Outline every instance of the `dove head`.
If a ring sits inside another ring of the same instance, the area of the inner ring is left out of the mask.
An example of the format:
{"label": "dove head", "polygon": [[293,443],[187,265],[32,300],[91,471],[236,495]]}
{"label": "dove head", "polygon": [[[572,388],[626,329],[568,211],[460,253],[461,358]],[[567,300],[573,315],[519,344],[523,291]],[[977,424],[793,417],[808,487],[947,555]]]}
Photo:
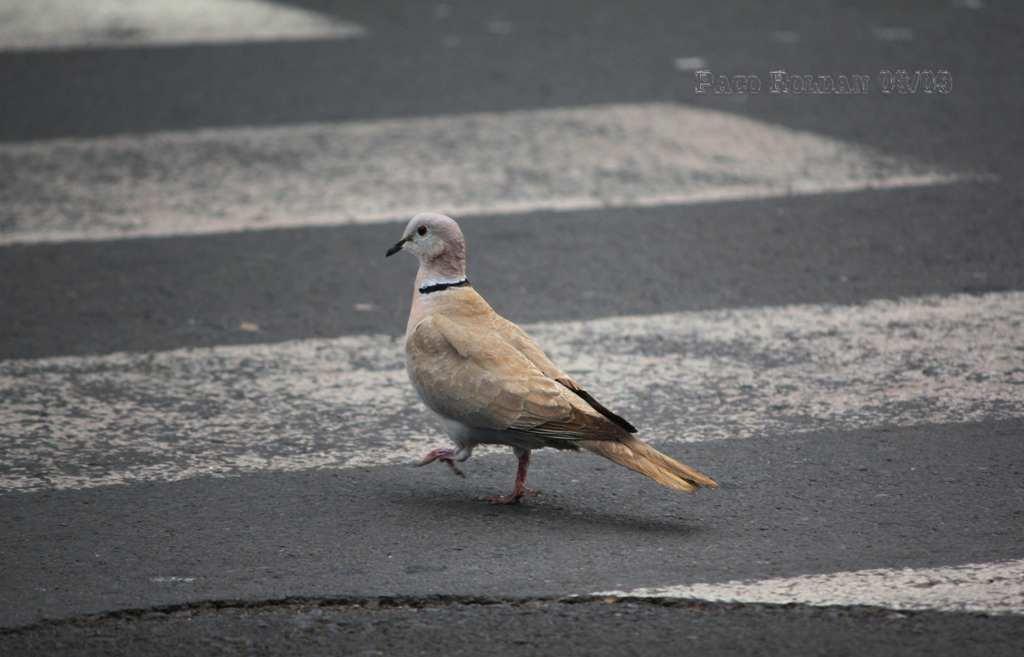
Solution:
{"label": "dove head", "polygon": [[390,256],[402,250],[412,253],[419,259],[421,269],[432,278],[443,279],[465,278],[466,246],[461,230],[455,220],[445,215],[430,213],[420,213],[413,217],[407,226],[401,240],[387,251],[386,256]]}

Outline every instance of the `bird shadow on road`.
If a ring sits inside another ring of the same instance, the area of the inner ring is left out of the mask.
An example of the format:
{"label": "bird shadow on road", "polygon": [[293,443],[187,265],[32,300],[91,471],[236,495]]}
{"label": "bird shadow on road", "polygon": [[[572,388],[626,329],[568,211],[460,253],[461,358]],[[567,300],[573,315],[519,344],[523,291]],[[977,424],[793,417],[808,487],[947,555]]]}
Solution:
{"label": "bird shadow on road", "polygon": [[602,498],[555,493],[530,496],[518,505],[494,505],[485,500],[481,494],[465,490],[416,490],[392,491],[388,501],[415,514],[418,522],[436,520],[449,528],[459,524],[464,528],[487,532],[493,523],[501,523],[505,530],[512,529],[522,534],[554,533],[592,535],[596,532],[605,535],[645,533],[679,537],[694,536],[707,530],[701,520],[694,515],[682,514],[676,509],[667,509],[664,502],[645,505],[642,500],[634,499],[624,502],[621,496]]}

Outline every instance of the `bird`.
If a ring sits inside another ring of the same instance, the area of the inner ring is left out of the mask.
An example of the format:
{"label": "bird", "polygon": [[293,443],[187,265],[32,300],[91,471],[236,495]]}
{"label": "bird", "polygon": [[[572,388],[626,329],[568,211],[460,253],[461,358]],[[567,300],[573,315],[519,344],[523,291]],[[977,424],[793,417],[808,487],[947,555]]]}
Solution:
{"label": "bird", "polygon": [[409,221],[400,240],[386,251],[386,258],[404,250],[419,260],[405,336],[406,370],[419,399],[439,418],[454,446],[430,450],[416,465],[422,466],[436,461],[446,464],[455,475],[464,476],[458,466],[481,444],[510,446],[518,461],[513,493],[486,498],[493,504],[515,504],[532,491],[525,487],[532,450],[543,448],[591,452],[641,474],[670,489],[692,492],[702,487],[718,488],[715,479],[662,453],[636,436],[637,430],[632,424],[606,407],[547,357],[539,345],[519,326],[498,314],[471,285],[466,273],[467,245],[457,221],[443,214],[418,213]]}

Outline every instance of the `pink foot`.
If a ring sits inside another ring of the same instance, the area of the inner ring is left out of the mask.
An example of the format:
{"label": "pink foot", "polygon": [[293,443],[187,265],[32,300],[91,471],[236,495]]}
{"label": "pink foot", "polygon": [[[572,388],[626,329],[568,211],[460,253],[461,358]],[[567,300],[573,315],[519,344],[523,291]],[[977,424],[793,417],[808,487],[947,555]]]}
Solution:
{"label": "pink foot", "polygon": [[426,465],[435,461],[445,462],[456,476],[465,477],[464,473],[456,466],[454,461],[455,451],[451,449],[443,448],[439,448],[433,450],[424,456],[422,460],[416,464],[419,467]]}
{"label": "pink foot", "polygon": [[522,496],[513,494],[511,495],[504,495],[492,496],[484,498],[488,503],[495,505],[513,505],[518,504]]}
{"label": "pink foot", "polygon": [[518,504],[522,497],[529,495],[538,495],[539,491],[528,489],[525,485],[530,458],[530,454],[529,450],[522,450],[516,447],[516,453],[518,460],[518,464],[517,471],[513,493],[509,495],[494,496],[485,498],[489,503],[497,505],[509,505]]}
{"label": "pink foot", "polygon": [[537,496],[541,494],[541,491],[532,489],[526,489],[520,493],[514,493],[510,495],[502,495],[483,497],[482,499],[492,504],[499,505],[510,505],[519,503],[523,497]]}

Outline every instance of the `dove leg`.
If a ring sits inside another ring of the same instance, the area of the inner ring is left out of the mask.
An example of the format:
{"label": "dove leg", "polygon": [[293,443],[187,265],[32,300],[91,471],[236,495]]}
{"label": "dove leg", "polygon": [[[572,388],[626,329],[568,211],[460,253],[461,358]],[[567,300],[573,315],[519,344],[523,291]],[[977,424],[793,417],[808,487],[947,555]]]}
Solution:
{"label": "dove leg", "polygon": [[521,498],[529,493],[535,493],[526,488],[526,481],[530,458],[530,450],[523,449],[516,447],[514,452],[518,458],[518,463],[516,477],[512,495],[494,496],[486,499],[493,504],[517,504]]}
{"label": "dove leg", "polygon": [[417,465],[418,467],[426,465],[435,461],[440,461],[448,465],[454,474],[461,477],[465,476],[463,472],[455,465],[456,453],[454,450],[445,448],[438,448],[429,452]]}

